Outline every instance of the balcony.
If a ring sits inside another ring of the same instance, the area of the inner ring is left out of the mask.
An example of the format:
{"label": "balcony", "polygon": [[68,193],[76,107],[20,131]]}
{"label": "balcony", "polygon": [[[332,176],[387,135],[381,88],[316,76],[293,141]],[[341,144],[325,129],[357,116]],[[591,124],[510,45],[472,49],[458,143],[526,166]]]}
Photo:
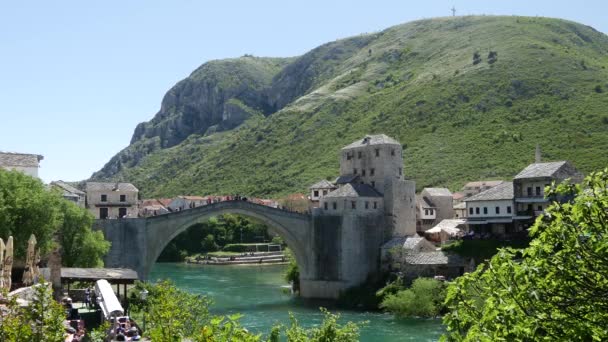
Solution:
{"label": "balcony", "polygon": [[539,216],[543,214],[544,212],[545,211],[531,210],[520,210],[522,211],[517,211],[517,213],[516,218],[521,219],[531,218]]}
{"label": "balcony", "polygon": [[524,195],[520,196],[514,198],[515,202],[520,203],[545,203],[549,202],[549,199],[548,199],[543,196],[531,196]]}

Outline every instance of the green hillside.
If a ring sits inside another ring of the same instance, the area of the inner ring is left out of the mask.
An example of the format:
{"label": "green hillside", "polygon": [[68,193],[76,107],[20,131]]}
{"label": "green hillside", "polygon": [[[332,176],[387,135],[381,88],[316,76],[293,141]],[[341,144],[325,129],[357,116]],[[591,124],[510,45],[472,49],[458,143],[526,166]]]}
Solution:
{"label": "green hillside", "polygon": [[511,177],[534,159],[534,146],[540,143],[545,160],[570,160],[584,172],[607,167],[608,158],[608,36],[582,24],[551,18],[475,16],[423,20],[392,27],[381,32],[331,42],[294,59],[275,59],[248,57],[207,63],[169,91],[158,114],[149,122],[138,125],[131,144],[108,162],[93,178],[131,181],[137,185],[146,197],[194,193],[202,194],[239,193],[260,196],[277,196],[292,192],[301,192],[318,179],[335,177],[338,172],[338,152],[341,147],[369,133],[384,133],[403,142],[406,176],[415,180],[418,188],[429,186],[447,186],[456,191],[467,180]]}

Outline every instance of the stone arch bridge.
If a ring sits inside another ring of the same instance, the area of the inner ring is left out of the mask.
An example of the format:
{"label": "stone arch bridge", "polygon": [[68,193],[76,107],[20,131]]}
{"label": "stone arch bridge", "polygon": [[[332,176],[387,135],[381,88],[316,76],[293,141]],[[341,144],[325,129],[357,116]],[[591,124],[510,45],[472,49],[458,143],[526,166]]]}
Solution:
{"label": "stone arch bridge", "polygon": [[220,202],[162,215],[145,218],[106,220],[96,220],[94,228],[103,232],[106,239],[111,242],[111,249],[104,259],[106,267],[125,267],[135,269],[141,279],[147,279],[152,266],[168,243],[178,235],[194,224],[203,222],[214,216],[228,213],[239,214],[260,220],[268,226],[271,233],[276,233],[286,242],[293,252],[300,270],[300,286],[301,296],[307,298],[336,298],[343,289],[362,283],[369,274],[376,272],[379,265],[379,248],[383,241],[383,232],[378,226],[378,220],[362,220],[356,217],[319,215],[315,210],[311,215],[292,212],[244,201],[234,201]]}

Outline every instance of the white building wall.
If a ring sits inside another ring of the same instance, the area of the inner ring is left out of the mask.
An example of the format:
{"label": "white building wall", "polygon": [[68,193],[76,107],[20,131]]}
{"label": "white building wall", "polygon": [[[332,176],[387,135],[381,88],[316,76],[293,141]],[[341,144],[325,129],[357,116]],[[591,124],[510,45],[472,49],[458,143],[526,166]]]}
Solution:
{"label": "white building wall", "polygon": [[36,178],[39,178],[38,173],[38,167],[26,167],[16,166],[12,166],[10,167],[3,167],[4,169],[9,170],[15,170]]}
{"label": "white building wall", "polygon": [[419,217],[424,220],[432,220],[436,219],[436,210],[433,208],[426,208],[420,207],[419,210]]}
{"label": "white building wall", "polygon": [[[476,218],[482,218],[511,217],[515,216],[516,212],[516,208],[513,200],[497,200],[493,201],[466,201],[467,209],[467,218],[473,219]],[[496,213],[496,207],[499,207],[499,214]],[[512,208],[511,209],[511,213],[508,213],[508,207]],[[484,208],[487,208],[487,213],[484,213]],[[479,215],[477,212],[476,208],[479,208]],[[474,210],[471,214],[471,207]]]}

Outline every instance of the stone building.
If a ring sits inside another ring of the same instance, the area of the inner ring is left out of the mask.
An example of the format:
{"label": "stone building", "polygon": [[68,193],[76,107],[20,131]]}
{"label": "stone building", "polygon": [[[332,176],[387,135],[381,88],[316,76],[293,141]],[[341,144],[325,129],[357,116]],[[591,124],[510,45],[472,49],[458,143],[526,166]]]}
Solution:
{"label": "stone building", "polygon": [[[370,135],[356,141],[341,150],[340,165],[340,174],[334,184],[336,188],[326,194],[319,192],[319,207],[313,209],[315,247],[318,258],[316,265],[319,280],[309,281],[301,278],[301,284],[305,284],[320,293],[335,293],[364,282],[368,276],[379,270],[381,246],[392,237],[415,236],[415,182],[404,179],[402,149],[399,143],[385,135]],[[320,189],[330,186],[323,181],[314,185]],[[335,258],[336,253],[342,258]]]}
{"label": "stone building", "polygon": [[[567,161],[558,161],[556,162],[536,162],[529,165],[513,178],[513,182],[514,198],[516,206],[517,215],[528,220],[522,221],[522,228],[526,228],[530,226],[536,217],[542,214],[547,207],[554,201],[560,202],[564,200],[560,198],[548,198],[545,193],[545,188],[554,182],[559,183],[569,178],[572,183],[578,183],[582,181],[584,177],[574,166]],[[537,160],[541,159],[537,154]]]}
{"label": "stone building", "polygon": [[484,234],[488,233],[499,236],[516,232],[514,221],[517,219],[515,209],[513,186],[513,182],[504,182],[499,185],[477,194],[470,197],[465,200],[466,205],[467,217],[466,221],[470,231],[480,234]]}
{"label": "stone building", "polygon": [[457,255],[439,250],[430,242],[422,237],[415,236],[411,237],[394,238],[382,246],[382,261],[383,269],[401,274],[408,282],[419,277],[427,277],[442,276],[448,279],[455,278],[467,272],[474,270],[474,261],[470,258],[464,258]]}
{"label": "stone building", "polygon": [[186,196],[178,196],[170,201],[172,202],[167,205],[167,209],[171,211],[178,211],[192,208],[207,204],[207,198],[200,196],[192,196],[188,195]]}
{"label": "stone building", "polygon": [[138,217],[138,189],[130,183],[115,183],[87,182],[86,187],[86,208],[98,219],[134,218]]}
{"label": "stone building", "polygon": [[21,153],[5,152],[0,151],[0,168],[8,170],[16,170],[33,177],[38,178],[38,170],[40,166],[40,161],[44,159],[43,155]]}
{"label": "stone building", "polygon": [[69,184],[62,181],[54,181],[50,183],[51,187],[57,189],[62,192],[63,198],[67,200],[72,201],[80,207],[84,208],[86,203],[86,193],[74,187]]}
{"label": "stone building", "polygon": [[417,231],[422,232],[426,231],[445,219],[451,219],[454,217],[453,196],[449,189],[445,188],[424,188],[417,198]]}
{"label": "stone building", "polygon": [[[384,208],[384,214],[387,226],[393,236],[401,236],[412,235],[416,234],[415,205],[415,181],[404,180],[402,148],[400,143],[384,134],[378,135],[369,135],[341,149],[340,168],[340,175],[336,181],[336,185],[341,188],[349,185],[358,184],[365,185],[363,192],[374,190],[379,196],[376,200],[378,207]],[[331,209],[334,205],[338,206],[339,198],[335,194],[327,199],[331,192],[327,196],[320,198],[320,207]],[[363,212],[374,208],[365,209],[365,199],[363,205],[356,208]],[[368,201],[372,207],[373,203]]]}
{"label": "stone building", "polygon": [[139,201],[139,217],[147,217],[161,215],[166,214],[171,212],[167,207],[171,200],[172,199],[147,199]]}
{"label": "stone building", "polygon": [[315,203],[317,204],[321,197],[326,196],[330,192],[338,188],[337,186],[326,180],[321,180],[310,187],[310,199],[313,203],[313,207]]}

